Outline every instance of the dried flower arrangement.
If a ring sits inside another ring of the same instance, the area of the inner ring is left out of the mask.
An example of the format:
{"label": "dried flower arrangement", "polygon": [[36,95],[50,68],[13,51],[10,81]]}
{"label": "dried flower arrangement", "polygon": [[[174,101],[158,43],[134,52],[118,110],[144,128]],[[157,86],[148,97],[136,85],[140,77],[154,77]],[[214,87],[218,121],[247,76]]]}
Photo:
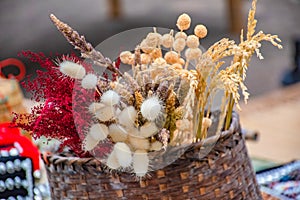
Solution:
{"label": "dried flower arrangement", "polygon": [[[212,102],[217,91],[223,91],[224,95],[220,109],[217,133],[229,128],[234,104],[239,110],[240,90],[246,102],[249,95],[244,82],[249,62],[255,52],[260,59],[264,58],[259,51],[262,41],[268,41],[278,48],[282,48],[278,36],[255,31],[257,21],[254,17],[256,9],[256,0],[253,0],[251,9],[249,13],[246,39],[242,30],[239,44],[226,38],[220,40],[203,52],[200,47],[200,40],[207,36],[207,28],[203,25],[197,25],[194,29],[194,34],[188,36],[184,31],[190,28],[191,18],[186,14],[180,15],[176,24],[179,30],[176,34],[173,30],[168,33],[162,35],[155,30],[147,35],[136,48],[134,52],[124,51],[115,63],[106,58],[81,36],[69,26],[53,16],[49,16],[58,29],[73,46],[81,52],[81,57],[93,62],[91,64],[73,55],[63,57],[54,61],[41,54],[26,52],[22,54],[46,68],[46,72],[38,72],[38,78],[25,86],[30,90],[34,90],[36,99],[44,98],[46,102],[33,109],[31,115],[18,115],[16,121],[26,118],[28,123],[18,123],[22,128],[32,131],[34,137],[44,136],[61,140],[61,146],[69,146],[78,156],[85,157],[95,153],[104,157],[109,168],[118,170],[127,169],[133,171],[136,176],[141,177],[145,176],[151,168],[149,155],[153,152],[163,152],[170,147],[195,143],[206,138],[208,129],[212,123],[210,116]],[[92,64],[109,70],[111,74],[98,75],[92,71]],[[132,73],[124,72],[119,69],[120,63],[131,65]],[[230,65],[222,69],[224,57],[233,57]],[[189,67],[191,62],[196,67]]]}

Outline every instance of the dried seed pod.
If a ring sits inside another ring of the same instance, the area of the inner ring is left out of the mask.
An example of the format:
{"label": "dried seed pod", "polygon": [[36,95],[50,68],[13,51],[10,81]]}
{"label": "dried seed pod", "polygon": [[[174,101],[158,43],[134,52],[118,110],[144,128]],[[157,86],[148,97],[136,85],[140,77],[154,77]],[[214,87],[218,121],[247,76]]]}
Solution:
{"label": "dried seed pod", "polygon": [[81,86],[85,89],[93,89],[96,87],[98,80],[96,79],[98,79],[96,75],[92,74],[88,74],[82,79]]}
{"label": "dried seed pod", "polygon": [[82,79],[86,75],[86,71],[84,67],[81,65],[80,64],[69,61],[64,61],[59,64],[59,68],[60,70],[63,74],[75,79]]}
{"label": "dried seed pod", "polygon": [[156,141],[152,143],[151,142],[150,150],[153,151],[160,151],[162,149],[163,145],[161,142],[157,141]]}
{"label": "dried seed pod", "polygon": [[148,46],[146,39],[145,39],[140,43],[140,47],[143,52],[148,54],[152,52],[154,48],[155,47],[152,47]]}
{"label": "dried seed pod", "polygon": [[191,60],[199,58],[201,56],[202,52],[199,48],[189,48],[185,51],[185,55],[187,59]]}
{"label": "dried seed pod", "polygon": [[181,31],[189,29],[191,22],[191,18],[185,13],[183,14],[182,14],[178,17],[177,22],[177,24],[176,24],[179,30],[181,30]]}
{"label": "dried seed pod", "polygon": [[130,128],[134,126],[135,121],[137,112],[133,106],[129,106],[125,108],[124,108],[118,116],[119,123],[124,126]]}
{"label": "dried seed pod", "polygon": [[109,133],[108,128],[105,124],[95,124],[91,126],[89,131],[88,134],[93,137],[96,141],[100,141],[106,139],[108,134]]}
{"label": "dried seed pod", "polygon": [[177,120],[176,122],[176,126],[178,130],[183,131],[190,131],[191,127],[191,122],[187,119],[183,119],[181,120]]}
{"label": "dried seed pod", "polygon": [[107,159],[106,165],[111,169],[115,169],[114,170],[119,168],[121,167],[120,163],[119,163],[117,158],[116,156],[116,152],[114,151],[112,151],[109,155]]}
{"label": "dried seed pod", "polygon": [[99,142],[100,141],[95,140],[90,134],[87,134],[83,142],[83,149],[86,151],[90,151],[96,147]]}
{"label": "dried seed pod", "polygon": [[187,38],[186,43],[189,48],[198,48],[199,44],[200,46],[199,38],[195,35],[189,35]]}
{"label": "dried seed pod", "polygon": [[109,136],[112,138],[113,142],[124,142],[127,138],[128,134],[126,130],[124,128],[117,124],[112,124],[108,127],[109,131]]}
{"label": "dried seed pod", "polygon": [[128,137],[129,142],[131,146],[135,149],[139,149],[148,150],[150,148],[150,144],[149,140],[141,137],[130,134]]}
{"label": "dried seed pod", "polygon": [[167,33],[169,34],[164,34],[161,39],[162,39],[162,45],[166,48],[171,48],[173,44],[174,40],[174,38],[171,34]]}
{"label": "dried seed pod", "polygon": [[106,106],[102,108],[97,110],[95,113],[96,118],[103,122],[108,121],[114,117],[115,116],[114,109],[114,108],[110,106]]}
{"label": "dried seed pod", "polygon": [[144,138],[147,138],[152,136],[158,132],[158,129],[155,123],[151,122],[147,122],[142,126],[140,128],[140,136]]}
{"label": "dried seed pod", "polygon": [[160,48],[154,48],[149,55],[150,55],[150,57],[154,60],[158,58],[162,58],[162,52]]}
{"label": "dried seed pod", "polygon": [[183,50],[184,50],[185,46],[186,46],[186,42],[185,39],[182,38],[178,38],[174,40],[176,41],[173,43],[173,47],[175,51],[180,52]]}
{"label": "dried seed pod", "polygon": [[161,34],[157,33],[148,33],[147,38],[146,36],[146,41],[148,45],[148,46],[152,47],[156,47],[160,45],[161,37],[162,37]]}
{"label": "dried seed pod", "polygon": [[113,150],[116,156],[118,163],[123,167],[129,167],[131,165],[132,161],[132,153],[129,147],[126,143],[120,142],[119,142],[114,145],[114,149]]}
{"label": "dried seed pod", "polygon": [[182,39],[186,40],[187,36],[188,35],[184,32],[177,32],[175,35],[175,40],[179,38],[183,38]]}
{"label": "dried seed pod", "polygon": [[201,24],[197,25],[194,29],[194,34],[200,38],[202,38],[206,37],[207,33],[208,33],[207,29],[204,25]]}
{"label": "dried seed pod", "polygon": [[112,106],[118,104],[120,102],[120,98],[119,94],[112,90],[109,90],[104,93],[103,94],[101,97],[101,103],[103,103],[109,106]]}
{"label": "dried seed pod", "polygon": [[148,171],[149,163],[149,158],[147,152],[144,150],[138,150],[134,152],[133,157],[133,169],[136,176],[141,177],[145,176]]}
{"label": "dried seed pod", "polygon": [[89,107],[89,112],[93,114],[94,114],[100,109],[106,106],[106,105],[101,103],[95,102],[93,102]]}
{"label": "dried seed pod", "polygon": [[164,58],[168,64],[173,64],[178,62],[179,56],[175,51],[170,51],[166,53],[164,57]]}
{"label": "dried seed pod", "polygon": [[150,55],[144,53],[142,54],[141,55],[141,64],[147,64],[151,62],[151,58]]}
{"label": "dried seed pod", "polygon": [[134,54],[133,54],[129,51],[123,51],[122,53],[121,51],[120,58],[120,59],[122,63],[131,65],[134,64]]}

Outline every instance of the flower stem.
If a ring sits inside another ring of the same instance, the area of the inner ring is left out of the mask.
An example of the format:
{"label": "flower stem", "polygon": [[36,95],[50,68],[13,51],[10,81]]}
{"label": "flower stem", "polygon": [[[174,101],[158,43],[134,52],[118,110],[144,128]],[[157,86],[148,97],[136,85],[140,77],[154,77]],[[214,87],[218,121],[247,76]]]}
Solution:
{"label": "flower stem", "polygon": [[234,106],[234,102],[232,94],[231,93],[230,98],[228,104],[228,111],[226,116],[225,125],[225,130],[228,130],[229,129],[232,116],[233,106]]}

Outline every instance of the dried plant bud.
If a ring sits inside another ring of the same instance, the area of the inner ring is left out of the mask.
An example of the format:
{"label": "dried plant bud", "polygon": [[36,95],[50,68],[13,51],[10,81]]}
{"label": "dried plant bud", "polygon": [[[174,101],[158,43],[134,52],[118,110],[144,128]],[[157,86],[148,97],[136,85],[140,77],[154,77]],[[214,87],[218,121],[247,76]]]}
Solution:
{"label": "dried plant bud", "polygon": [[140,132],[140,136],[146,138],[150,137],[157,133],[158,131],[158,129],[155,123],[151,122],[146,122],[142,127],[141,125]]}
{"label": "dried plant bud", "polygon": [[184,32],[177,32],[175,35],[175,40],[181,38],[185,40],[186,40],[187,36],[188,35]]}
{"label": "dried plant bud", "polygon": [[154,60],[153,65],[158,66],[163,66],[167,65],[167,63],[165,59],[161,58],[158,58]]}
{"label": "dried plant bud", "polygon": [[152,52],[154,48],[155,47],[151,47],[147,44],[147,40],[146,39],[142,40],[142,41],[140,45],[140,47],[143,52],[148,54]]}
{"label": "dried plant bud", "polygon": [[97,145],[99,142],[99,140],[95,140],[90,134],[87,134],[83,142],[83,149],[86,151],[90,151],[94,149]]}
{"label": "dried plant bud", "polygon": [[187,39],[186,43],[189,48],[198,48],[199,44],[200,46],[199,38],[197,36],[193,35],[189,35],[187,38]]}
{"label": "dried plant bud", "polygon": [[116,152],[114,151],[112,151],[108,157],[107,160],[106,164],[110,169],[114,169],[114,170],[119,168],[121,167],[120,163],[119,163],[117,158],[116,156]]}
{"label": "dried plant bud", "polygon": [[162,110],[162,106],[160,100],[159,101],[158,97],[154,96],[154,97],[149,98],[144,101],[141,106],[141,112],[143,116],[144,117],[149,120],[152,121],[154,120],[161,114]]}
{"label": "dried plant bud", "polygon": [[129,51],[123,51],[122,53],[121,51],[120,58],[122,63],[131,65],[134,64],[134,54],[133,54]]}
{"label": "dried plant bud", "polygon": [[114,108],[110,106],[107,106],[106,104],[106,106],[102,108],[97,110],[95,113],[96,118],[101,121],[106,122],[104,121],[109,121],[111,119],[115,116],[114,112]]}
{"label": "dried plant bud", "polygon": [[176,24],[179,30],[181,30],[181,31],[189,29],[191,22],[191,18],[188,16],[190,15],[188,15],[184,13],[185,14],[182,14],[178,17],[177,22],[177,24]]}
{"label": "dried plant bud", "polygon": [[84,89],[94,89],[96,87],[98,80],[97,76],[93,74],[87,74],[82,80],[81,84]]}
{"label": "dried plant bud", "polygon": [[147,46],[155,48],[156,47],[160,45],[161,38],[162,36],[158,33],[148,33],[148,34],[145,40],[146,40],[146,42]]}
{"label": "dried plant bud", "polygon": [[179,55],[174,51],[170,51],[166,53],[164,57],[164,58],[168,64],[172,64],[177,63],[179,59]]}
{"label": "dried plant bud", "polygon": [[133,106],[129,106],[125,108],[124,108],[118,116],[118,119],[120,124],[125,126],[126,127],[130,128],[134,126],[135,121],[137,112]]}
{"label": "dried plant bud", "polygon": [[204,119],[203,117],[202,125],[203,127],[208,128],[212,125],[212,120],[209,118],[205,117]]}
{"label": "dried plant bud", "polygon": [[122,142],[126,141],[128,134],[126,130],[124,128],[117,124],[112,124],[108,127],[109,131],[109,136],[112,138],[113,142]]}
{"label": "dried plant bud", "polygon": [[186,48],[185,54],[186,58],[190,60],[196,59],[200,57],[202,53],[202,51],[198,48],[188,48],[187,50]]}
{"label": "dried plant bud", "polygon": [[115,154],[119,164],[123,167],[129,167],[131,165],[132,161],[132,153],[129,147],[126,143],[120,142],[119,142],[115,144],[114,147],[113,151]]}
{"label": "dried plant bud", "polygon": [[172,65],[171,64],[170,69],[175,70],[182,70],[182,65],[178,63],[176,63]]}
{"label": "dried plant bud", "polygon": [[104,93],[103,94],[101,97],[101,103],[103,103],[107,105],[112,106],[118,104],[120,102],[120,98],[119,94],[112,90],[109,90]]}
{"label": "dried plant bud", "polygon": [[186,43],[185,39],[181,38],[177,38],[173,44],[173,47],[175,51],[180,52],[186,47]]}
{"label": "dried plant bud", "polygon": [[156,141],[152,143],[151,142],[150,150],[153,151],[160,151],[162,149],[163,145],[161,142],[157,141]]}
{"label": "dried plant bud", "polygon": [[101,103],[93,102],[89,107],[89,112],[93,114],[94,114],[100,109],[104,108],[106,105]]}
{"label": "dried plant bud", "polygon": [[187,119],[183,119],[181,120],[177,120],[176,123],[176,127],[179,129],[177,130],[184,131],[190,131],[191,129],[191,122]]}
{"label": "dried plant bud", "polygon": [[148,171],[149,163],[149,158],[147,152],[144,150],[138,150],[134,152],[133,157],[133,165],[134,173],[137,175],[135,176],[141,177],[145,176]]}
{"label": "dried plant bud", "polygon": [[148,150],[150,148],[150,144],[149,140],[138,136],[132,135],[130,134],[128,138],[129,140],[130,145],[135,149],[139,149]]}
{"label": "dried plant bud", "polygon": [[185,64],[185,60],[182,58],[179,59],[179,64],[181,64],[183,66]]}
{"label": "dried plant bud", "polygon": [[147,64],[151,62],[151,58],[150,55],[144,53],[142,54],[141,55],[141,64],[144,64],[142,65]]}
{"label": "dried plant bud", "polygon": [[109,134],[108,129],[108,127],[104,124],[96,124],[92,125],[88,133],[93,138],[97,141],[101,141],[107,138],[108,132]]}
{"label": "dried plant bud", "polygon": [[171,48],[173,44],[174,40],[174,37],[170,34],[164,34],[162,37],[162,45],[166,48]]}
{"label": "dried plant bud", "polygon": [[154,60],[158,58],[162,58],[162,52],[160,48],[156,48],[152,50],[150,54],[151,58]]}
{"label": "dried plant bud", "polygon": [[63,74],[75,79],[82,79],[86,75],[86,71],[84,67],[81,65],[80,64],[69,61],[64,61],[59,64],[59,68],[60,70]]}
{"label": "dried plant bud", "polygon": [[207,29],[204,25],[201,24],[197,25],[194,29],[194,34],[200,38],[202,38],[206,37],[207,33],[208,33]]}

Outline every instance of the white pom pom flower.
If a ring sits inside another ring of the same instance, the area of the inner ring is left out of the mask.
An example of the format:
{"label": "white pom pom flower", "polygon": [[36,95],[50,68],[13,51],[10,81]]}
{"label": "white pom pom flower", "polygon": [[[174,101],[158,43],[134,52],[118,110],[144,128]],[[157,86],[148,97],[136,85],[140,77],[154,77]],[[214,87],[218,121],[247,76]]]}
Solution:
{"label": "white pom pom flower", "polygon": [[92,89],[96,87],[98,79],[96,75],[92,74],[87,74],[82,80],[81,84],[84,89]]}
{"label": "white pom pom flower", "polygon": [[143,116],[144,117],[149,120],[152,121],[154,120],[161,114],[162,110],[162,106],[158,97],[156,96],[154,96],[147,99],[142,103],[141,108],[141,112]]}
{"label": "white pom pom flower", "polygon": [[103,94],[101,97],[101,103],[103,103],[110,106],[118,104],[120,100],[120,98],[119,94],[112,90],[109,90],[104,93]]}
{"label": "white pom pom flower", "polygon": [[142,177],[145,176],[148,171],[149,165],[149,158],[147,152],[143,150],[138,150],[134,152],[133,159],[133,166],[134,172],[138,177]]}
{"label": "white pom pom flower", "polygon": [[131,165],[132,161],[132,153],[130,149],[127,144],[122,142],[119,142],[114,145],[114,149],[113,150],[116,156],[118,163],[123,167],[129,167]]}
{"label": "white pom pom flower", "polygon": [[69,61],[64,61],[60,63],[59,66],[60,71],[67,76],[68,76],[72,78],[78,79],[82,79],[86,74],[86,70],[85,69],[82,65]]}

